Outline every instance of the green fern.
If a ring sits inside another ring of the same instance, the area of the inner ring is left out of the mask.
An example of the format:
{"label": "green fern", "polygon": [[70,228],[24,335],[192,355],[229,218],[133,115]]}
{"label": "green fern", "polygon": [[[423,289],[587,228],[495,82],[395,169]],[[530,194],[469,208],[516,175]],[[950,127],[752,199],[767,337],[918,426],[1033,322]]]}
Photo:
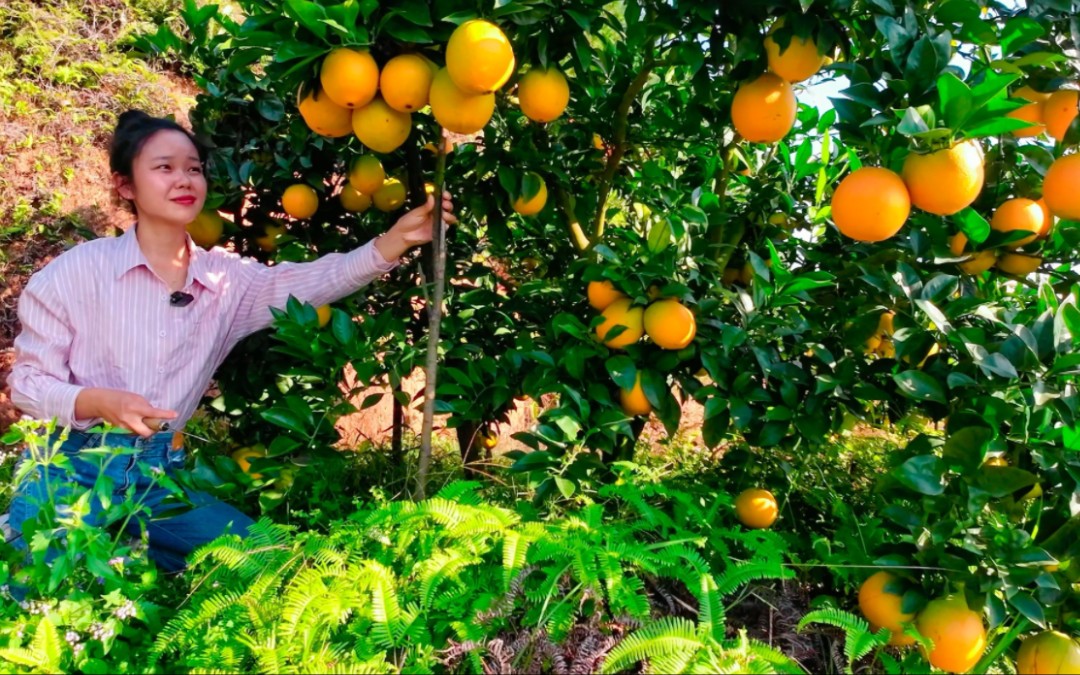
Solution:
{"label": "green fern", "polygon": [[890,630],[883,628],[875,633],[871,632],[869,625],[865,620],[849,612],[835,608],[826,608],[809,612],[798,624],[797,630],[802,631],[811,623],[822,623],[842,629],[845,633],[845,656],[847,660],[845,672],[851,673],[854,664],[872,651],[887,645],[890,638]]}
{"label": "green fern", "polygon": [[[634,632],[619,643],[606,657],[601,672],[605,673],[617,673],[643,661],[659,658],[670,659],[674,657],[686,658],[687,662],[704,646],[692,621],[677,617],[665,617]],[[682,668],[665,672],[682,672]]]}

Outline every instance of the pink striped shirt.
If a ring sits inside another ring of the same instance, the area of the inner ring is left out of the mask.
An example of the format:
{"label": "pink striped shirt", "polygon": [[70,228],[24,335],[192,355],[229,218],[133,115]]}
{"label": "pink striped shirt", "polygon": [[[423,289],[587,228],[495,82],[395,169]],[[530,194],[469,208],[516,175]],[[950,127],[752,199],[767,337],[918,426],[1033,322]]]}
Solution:
{"label": "pink striped shirt", "polygon": [[272,324],[271,307],[284,307],[290,294],[316,306],[342,299],[396,267],[397,261],[387,263],[372,242],[346,254],[330,253],[312,262],[265,265],[218,247],[206,252],[188,239],[190,260],[184,292],[195,297],[186,307],[170,306],[168,286],[153,272],[141,250],[132,225],[123,236],[87,241],[65,252],[32,276],[19,299],[18,315],[23,329],[14,342],[15,359],[9,379],[13,403],[29,416],[40,419],[58,418],[59,424],[85,430],[101,420],[74,420],[75,399],[84,387],[119,389],[142,395],[155,407],[177,411],[174,427],[179,429],[195,410],[219,365],[242,338]]}

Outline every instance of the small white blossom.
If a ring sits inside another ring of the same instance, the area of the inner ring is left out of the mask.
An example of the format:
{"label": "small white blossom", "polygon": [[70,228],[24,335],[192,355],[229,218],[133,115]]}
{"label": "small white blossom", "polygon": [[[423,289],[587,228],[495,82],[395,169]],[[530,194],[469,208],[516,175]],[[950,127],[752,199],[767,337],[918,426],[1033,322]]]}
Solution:
{"label": "small white blossom", "polygon": [[136,614],[136,607],[132,601],[128,600],[125,604],[113,611],[115,617],[121,620],[134,617]]}
{"label": "small white blossom", "polygon": [[70,630],[65,633],[65,639],[69,644],[74,645],[80,643],[81,639],[78,633],[74,631]]}

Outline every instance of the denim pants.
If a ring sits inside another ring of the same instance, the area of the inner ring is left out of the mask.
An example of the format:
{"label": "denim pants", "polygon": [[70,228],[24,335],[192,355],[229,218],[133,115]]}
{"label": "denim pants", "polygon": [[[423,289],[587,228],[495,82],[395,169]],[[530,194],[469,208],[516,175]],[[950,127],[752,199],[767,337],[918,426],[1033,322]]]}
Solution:
{"label": "denim pants", "polygon": [[[140,523],[137,517],[130,519],[125,529],[131,536],[139,536],[144,525],[148,536],[148,555],[164,571],[175,572],[186,568],[186,558],[193,550],[227,532],[245,536],[253,520],[235,508],[220,501],[205,493],[189,491],[185,493],[193,507],[176,500],[171,492],[154,481],[155,472],[171,473],[184,466],[185,450],[173,447],[173,434],[168,431],[145,438],[132,434],[110,433],[106,440],[102,434],[73,431],[58,450],[70,458],[74,473],[55,466],[38,466],[19,484],[9,509],[9,525],[18,536],[11,544],[24,551],[29,546],[22,535],[24,523],[35,517],[41,505],[50,499],[49,489],[60,504],[73,493],[73,488],[91,489],[102,472],[112,481],[114,502],[123,500],[128,489],[134,486],[134,499],[149,509],[152,515]],[[103,446],[134,448],[134,454],[112,456],[104,463],[88,460],[80,451]],[[92,525],[102,525],[102,508],[99,500],[91,499],[90,512],[83,520]],[[24,461],[31,461],[28,450],[24,455]],[[58,437],[58,433],[50,441],[50,448]]]}

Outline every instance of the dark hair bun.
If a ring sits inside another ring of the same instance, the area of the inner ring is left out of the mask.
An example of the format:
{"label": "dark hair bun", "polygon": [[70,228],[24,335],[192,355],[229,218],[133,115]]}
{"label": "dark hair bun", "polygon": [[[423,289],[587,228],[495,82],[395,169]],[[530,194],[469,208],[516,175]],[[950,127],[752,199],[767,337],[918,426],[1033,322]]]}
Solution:
{"label": "dark hair bun", "polygon": [[205,163],[207,158],[205,147],[196,139],[192,133],[171,119],[151,116],[142,110],[126,110],[118,117],[110,148],[110,165],[111,171],[130,178],[134,160],[148,139],[159,131],[177,131],[186,135],[196,147],[201,161]]}

